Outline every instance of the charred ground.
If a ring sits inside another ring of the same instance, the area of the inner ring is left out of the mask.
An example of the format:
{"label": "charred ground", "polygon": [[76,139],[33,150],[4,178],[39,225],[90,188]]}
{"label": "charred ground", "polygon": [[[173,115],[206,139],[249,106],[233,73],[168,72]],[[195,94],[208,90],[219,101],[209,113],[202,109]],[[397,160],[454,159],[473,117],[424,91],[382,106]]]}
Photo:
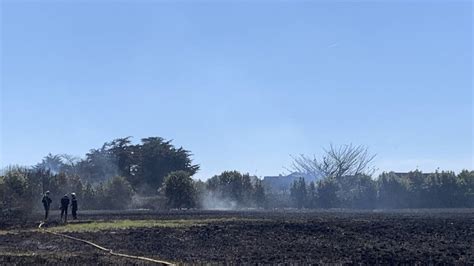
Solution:
{"label": "charred ground", "polygon": [[[120,220],[153,221],[167,221],[172,226],[140,226],[121,229],[117,228],[83,231],[64,229],[67,234],[91,241],[119,252],[168,260],[173,262],[252,263],[290,263],[294,262],[305,263],[406,263],[424,262],[443,263],[474,263],[474,210],[434,210],[429,211],[365,212],[342,212],[338,211],[318,212],[237,212],[203,211],[151,213],[147,212],[102,213],[98,212],[84,214],[80,219],[103,222]],[[137,261],[120,259],[99,251],[87,245],[42,232],[33,228],[34,223],[24,223],[23,228],[10,229],[2,232],[0,244],[0,263],[57,263],[61,262],[88,263],[142,263]],[[173,227],[173,220],[181,225]],[[56,226],[54,230],[64,230]]]}

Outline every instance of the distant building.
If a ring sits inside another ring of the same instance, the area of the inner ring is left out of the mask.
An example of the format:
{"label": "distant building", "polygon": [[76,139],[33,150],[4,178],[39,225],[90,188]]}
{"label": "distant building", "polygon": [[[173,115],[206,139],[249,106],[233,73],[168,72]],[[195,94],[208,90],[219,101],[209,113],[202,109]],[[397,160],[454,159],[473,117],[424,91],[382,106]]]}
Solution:
{"label": "distant building", "polygon": [[263,185],[266,190],[271,192],[274,193],[289,193],[291,186],[294,182],[294,181],[299,179],[300,178],[304,178],[307,183],[319,180],[319,178],[318,178],[300,173],[295,172],[288,175],[269,176],[265,176],[263,179]]}

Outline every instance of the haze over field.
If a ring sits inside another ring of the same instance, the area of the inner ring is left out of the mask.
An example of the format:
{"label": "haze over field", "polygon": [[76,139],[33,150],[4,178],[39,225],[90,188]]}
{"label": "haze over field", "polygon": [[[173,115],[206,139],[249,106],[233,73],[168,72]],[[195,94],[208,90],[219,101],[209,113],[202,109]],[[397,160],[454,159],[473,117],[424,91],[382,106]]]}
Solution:
{"label": "haze over field", "polygon": [[297,1],[270,1],[144,0],[138,1],[0,0],[0,265],[76,264],[85,265],[155,263],[163,265],[197,264],[367,264],[371,265],[428,264],[474,265],[474,129],[472,48],[473,44],[473,2],[468,0]]}
{"label": "haze over field", "polygon": [[175,3],[168,1],[129,3],[100,2],[88,3],[1,1],[1,137],[0,168],[10,164],[34,165],[48,153],[57,154],[66,153],[82,156],[92,147],[97,147],[114,138],[132,135],[135,142],[146,136],[162,136],[193,152],[195,162],[202,166],[196,177],[205,179],[230,168],[259,176],[276,175],[292,162],[290,155],[317,153],[330,143],[340,144],[354,143],[368,146],[377,156],[374,163],[380,170],[408,171],[417,168],[428,173],[440,168],[458,171],[464,168],[473,169],[472,6],[471,2],[357,2],[350,3],[292,2]]}

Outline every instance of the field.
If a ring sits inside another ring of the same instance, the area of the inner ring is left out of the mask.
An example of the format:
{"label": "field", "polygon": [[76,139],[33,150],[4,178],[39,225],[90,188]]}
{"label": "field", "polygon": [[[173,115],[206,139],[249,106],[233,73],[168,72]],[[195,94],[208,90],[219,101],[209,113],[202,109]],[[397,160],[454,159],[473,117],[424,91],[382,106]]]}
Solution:
{"label": "field", "polygon": [[[294,211],[281,211],[195,211],[147,212],[143,211],[117,212],[94,212],[80,213],[82,222],[71,223],[66,226],[50,226],[47,230],[91,241],[117,252],[169,261],[175,263],[271,263],[382,263],[443,263],[474,264],[474,210],[396,211],[392,212],[318,211],[306,212]],[[76,263],[81,264],[143,264],[143,261],[112,256],[87,244],[51,234],[37,228],[38,222],[28,221],[4,223],[0,232],[0,264]]]}

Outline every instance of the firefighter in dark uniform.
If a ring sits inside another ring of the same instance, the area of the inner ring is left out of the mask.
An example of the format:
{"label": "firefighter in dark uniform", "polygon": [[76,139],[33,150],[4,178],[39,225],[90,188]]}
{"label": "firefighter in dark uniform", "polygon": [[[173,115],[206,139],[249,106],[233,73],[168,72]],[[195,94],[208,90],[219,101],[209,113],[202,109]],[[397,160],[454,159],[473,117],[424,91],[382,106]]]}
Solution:
{"label": "firefighter in dark uniform", "polygon": [[75,193],[71,193],[71,199],[72,215],[74,220],[78,219],[77,218],[77,210],[78,208],[76,195]]}
{"label": "firefighter in dark uniform", "polygon": [[64,216],[64,220],[65,224],[67,222],[68,208],[70,202],[69,198],[67,194],[65,194],[61,199],[61,222],[63,219],[63,214]]}
{"label": "firefighter in dark uniform", "polygon": [[52,201],[50,197],[49,196],[50,191],[46,191],[44,195],[43,196],[42,201],[44,208],[45,212],[45,216],[44,221],[46,222],[48,218],[50,206]]}

